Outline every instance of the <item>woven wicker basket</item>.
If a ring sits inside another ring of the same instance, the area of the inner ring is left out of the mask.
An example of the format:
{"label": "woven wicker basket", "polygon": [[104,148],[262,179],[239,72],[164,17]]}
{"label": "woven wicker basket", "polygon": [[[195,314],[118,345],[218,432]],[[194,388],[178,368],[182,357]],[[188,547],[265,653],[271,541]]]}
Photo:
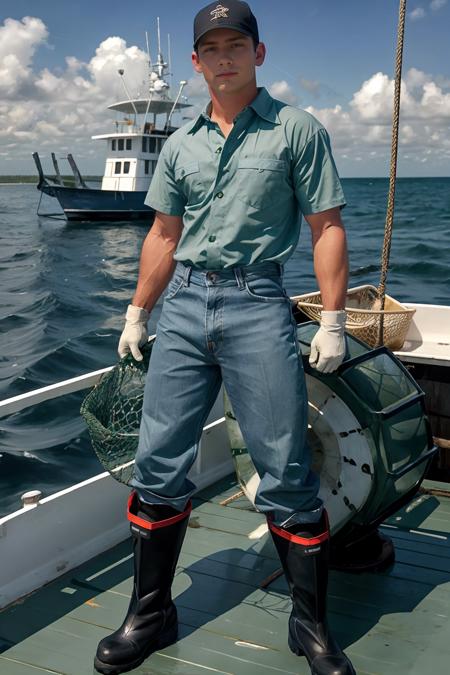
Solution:
{"label": "woven wicker basket", "polygon": [[[367,285],[347,290],[346,307],[347,315],[346,330],[372,347],[377,346],[381,316],[383,315],[383,344],[394,350],[400,349],[403,345],[415,309],[410,309],[405,307],[389,295],[385,294],[385,309],[381,311],[376,286]],[[296,304],[311,320],[319,320],[322,308],[320,291],[292,297]]]}

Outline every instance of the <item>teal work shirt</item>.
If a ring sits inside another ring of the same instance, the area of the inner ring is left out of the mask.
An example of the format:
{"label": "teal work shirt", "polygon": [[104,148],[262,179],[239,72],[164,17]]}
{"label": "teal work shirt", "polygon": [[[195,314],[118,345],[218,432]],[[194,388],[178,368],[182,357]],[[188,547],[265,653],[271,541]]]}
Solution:
{"label": "teal work shirt", "polygon": [[159,212],[183,217],[183,231],[174,256],[176,260],[202,269],[215,270],[269,261],[284,264],[294,251],[300,234],[301,216],[320,212],[333,207],[345,205],[345,199],[331,151],[329,137],[323,126],[309,113],[272,98],[265,88],[261,88],[253,102],[238,114],[230,133],[226,139],[218,125],[210,119],[206,111],[171,135],[162,149],[145,203]]}

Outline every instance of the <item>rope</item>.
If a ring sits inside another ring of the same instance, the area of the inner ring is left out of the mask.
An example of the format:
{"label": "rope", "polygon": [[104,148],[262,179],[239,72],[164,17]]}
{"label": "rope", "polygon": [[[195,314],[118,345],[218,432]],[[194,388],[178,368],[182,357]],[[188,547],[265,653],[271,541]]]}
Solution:
{"label": "rope", "polygon": [[[396,176],[398,145],[401,81],[404,33],[406,10],[406,0],[400,0],[397,41],[395,79],[394,104],[391,149],[390,177],[384,239],[382,253],[382,259],[380,281],[378,289],[378,295],[381,302],[380,310],[384,310],[385,302],[385,292],[386,280],[389,264],[392,235],[393,220],[395,197]],[[383,344],[384,315],[381,313],[378,341],[379,345]]]}

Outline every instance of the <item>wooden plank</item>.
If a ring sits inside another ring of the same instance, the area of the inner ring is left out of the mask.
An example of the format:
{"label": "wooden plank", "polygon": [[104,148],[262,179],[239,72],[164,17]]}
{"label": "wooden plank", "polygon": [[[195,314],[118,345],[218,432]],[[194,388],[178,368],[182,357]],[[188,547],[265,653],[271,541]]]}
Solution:
{"label": "wooden plank", "polygon": [[[215,530],[221,533],[224,532],[235,535],[238,534],[243,535],[247,540],[249,532],[265,524],[265,520],[262,520],[260,514],[245,512],[245,515],[252,517],[251,519],[240,519],[226,516],[222,513],[217,514],[213,513],[205,513],[200,509],[196,509],[193,513],[190,519],[190,529],[193,530],[203,528],[209,531]],[[226,511],[228,507],[219,507],[222,511]]]}
{"label": "wooden plank", "polygon": [[[262,617],[266,616],[268,634],[276,635],[283,644],[276,648],[259,649],[268,646],[255,640],[253,629],[255,625],[249,625],[246,619],[240,622],[241,627],[249,626],[250,640],[246,645],[245,635],[233,635],[226,638],[212,631],[213,626],[209,624],[206,630],[202,629],[193,631],[182,623],[181,642],[165,651],[177,664],[176,672],[194,672],[192,664],[202,664],[197,672],[212,668],[222,672],[238,673],[244,675],[259,672],[310,673],[303,659],[297,659],[286,650],[285,639],[287,624],[287,613],[281,614],[281,624],[276,610],[272,608],[272,616],[268,615],[267,608],[262,609],[256,618],[256,626]],[[87,658],[77,659],[75,667],[72,664],[78,653],[68,653],[67,649],[62,653],[53,643],[57,635],[49,635],[44,643],[46,650],[54,652],[49,666],[66,674],[92,672],[91,660],[98,640],[103,635],[93,626],[86,625],[88,642],[84,641],[82,650],[91,656]],[[378,669],[374,670],[362,666],[358,667],[358,673],[378,673],[382,675],[396,671],[386,668],[387,661],[379,656],[381,641],[386,642],[386,631],[375,637],[378,642],[376,648]],[[166,660],[152,656],[143,667],[135,672],[141,673],[156,672],[171,673]],[[59,623],[59,633],[64,637],[78,635],[83,631],[82,622],[73,622],[67,617]],[[49,664],[49,660],[36,648],[35,636],[28,643],[28,650],[20,654],[21,659],[34,658],[36,662]],[[395,653],[404,654],[405,648],[411,651],[412,644],[401,644]],[[357,666],[359,659],[358,654],[353,655],[353,650],[347,650]],[[231,616],[228,621],[231,627],[236,626],[235,617]],[[187,670],[179,670],[179,664],[187,662]],[[365,661],[369,659],[370,650],[364,649]],[[235,645],[237,636],[243,644]],[[36,637],[42,646],[40,635]],[[396,659],[397,675],[399,663]],[[183,622],[183,610],[180,616]],[[60,665],[64,659],[64,668]],[[275,598],[271,598],[272,606]],[[235,611],[241,611],[238,606]],[[391,648],[390,659],[393,653]]]}
{"label": "wooden plank", "polygon": [[[249,540],[249,533],[265,522],[262,515],[233,505],[219,506],[223,494],[215,490],[211,502],[199,500],[193,516],[197,519],[188,532],[174,583],[174,592],[180,616],[181,638],[178,643],[153,656],[135,672],[139,675],[195,675],[213,672],[243,675],[285,673],[310,674],[305,659],[293,656],[286,645],[287,623],[291,605],[284,577],[275,581],[268,592],[259,589],[260,580],[279,566],[269,535]],[[329,589],[329,618],[335,635],[353,661],[359,675],[420,675],[415,664],[433,665],[433,673],[440,674],[433,664],[448,665],[449,626],[448,607],[450,584],[450,543],[442,540],[425,541],[423,535],[396,528],[393,534],[397,549],[397,563],[384,575],[331,573]],[[119,625],[127,608],[131,589],[131,542],[127,541],[71,573],[0,616],[0,631],[6,650],[1,658],[24,665],[23,674],[49,672],[71,675],[92,675],[92,661],[98,641]],[[439,503],[438,512],[433,514],[435,521],[443,520],[450,528],[450,513]],[[221,481],[225,492],[233,490],[233,483]],[[434,659],[434,649],[441,649],[445,657]],[[15,646],[7,648],[18,636],[21,641]]]}
{"label": "wooden plank", "polygon": [[2,657],[0,654],[0,672],[4,675],[41,675],[50,673],[53,675],[63,675],[57,671],[53,670],[44,669],[37,666],[30,665],[10,658]]}
{"label": "wooden plank", "polygon": [[416,545],[424,544],[431,547],[441,548],[444,556],[450,545],[450,536],[445,533],[436,533],[423,530],[400,528],[392,527],[388,525],[384,525],[380,527],[381,533],[393,539],[395,545],[400,544],[404,547],[407,546],[412,547]]}
{"label": "wooden plank", "polygon": [[104,635],[104,630],[93,625],[72,621],[63,616],[59,621],[32,635],[2,655],[6,658],[11,658],[21,662],[64,675],[81,675],[86,673],[93,674],[93,660],[98,642]]}
{"label": "wooden plank", "polygon": [[245,510],[235,506],[234,502],[225,505],[221,505],[220,502],[214,502],[198,500],[194,505],[194,509],[193,514],[215,515],[226,519],[227,518],[238,520],[249,523],[253,519],[261,522],[266,522],[266,518],[261,513],[257,512],[248,500],[247,501],[249,508]]}
{"label": "wooden plank", "polygon": [[[231,605],[227,607],[223,587],[215,590],[216,580],[185,578],[184,588],[181,588],[179,574],[176,585],[176,592],[181,592],[177,599],[177,604],[180,608],[180,620],[191,622],[194,603],[197,614],[202,610],[204,617],[211,617],[206,628],[235,639],[253,640],[257,639],[259,644],[280,649],[280,638],[274,626],[275,617],[281,614],[285,623],[290,609],[290,602],[286,594],[272,593],[268,594],[258,590],[249,594],[238,602],[236,597],[232,598]],[[381,608],[363,605],[358,598],[335,598],[330,593],[330,621],[337,636],[343,634],[343,623],[345,622],[344,637],[357,634],[364,626],[364,632],[369,627],[372,635],[381,634],[381,638],[385,639],[387,633],[403,633],[410,651],[409,638],[412,634],[407,614],[405,629],[399,630],[406,621],[397,619],[387,619],[379,614],[395,609],[395,605]],[[117,616],[117,604],[121,605],[119,615],[126,610],[127,602],[126,598],[112,594],[103,594],[107,601],[103,621],[111,621],[111,617]],[[423,623],[427,621],[431,632],[436,628],[436,623],[430,624],[431,611],[425,606],[419,611],[425,614],[424,622],[416,615],[415,622]],[[265,634],[262,639],[260,623],[263,616],[268,616],[268,623],[264,627]],[[183,598],[183,591],[190,590],[191,580],[193,592],[190,599]],[[413,607],[397,606],[397,612],[410,611]],[[242,622],[236,619],[245,609],[248,615]],[[285,642],[286,625],[282,632],[282,643]],[[427,636],[428,632],[422,630],[422,642]],[[214,618],[214,611],[220,610],[220,616]],[[263,614],[256,615],[257,610],[262,610]],[[114,621],[108,628],[114,629]],[[254,621],[247,618],[253,614]],[[266,613],[270,607],[270,615]],[[373,594],[376,599],[379,594]]]}

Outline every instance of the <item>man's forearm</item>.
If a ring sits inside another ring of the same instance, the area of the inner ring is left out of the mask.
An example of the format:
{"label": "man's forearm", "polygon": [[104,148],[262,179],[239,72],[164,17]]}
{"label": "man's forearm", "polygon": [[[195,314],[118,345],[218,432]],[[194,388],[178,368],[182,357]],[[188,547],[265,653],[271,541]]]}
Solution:
{"label": "man's forearm", "polygon": [[325,228],[318,239],[313,243],[314,265],[314,270],[321,294],[323,307],[324,310],[337,310],[344,309],[348,282],[348,257],[345,231],[343,227],[333,225]]}
{"label": "man's forearm", "polygon": [[167,285],[174,271],[175,263],[173,256],[178,243],[179,236],[168,234],[161,229],[156,220],[144,242],[141,254],[137,287],[131,304],[146,309],[150,312]]}

